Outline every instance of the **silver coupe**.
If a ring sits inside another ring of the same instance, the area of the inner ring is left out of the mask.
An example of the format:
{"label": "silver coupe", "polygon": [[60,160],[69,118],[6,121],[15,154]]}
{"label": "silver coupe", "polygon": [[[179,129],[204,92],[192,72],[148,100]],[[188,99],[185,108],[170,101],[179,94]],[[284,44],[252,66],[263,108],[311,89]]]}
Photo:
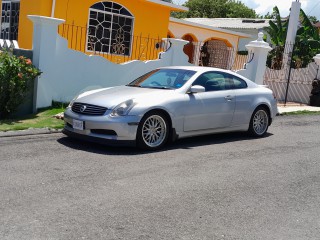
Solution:
{"label": "silver coupe", "polygon": [[169,67],[156,69],[138,78],[126,85],[100,89],[82,93],[73,100],[67,108],[64,114],[65,126],[63,132],[69,136],[111,145],[133,145],[146,149],[158,149],[164,146],[167,142],[182,138],[208,134],[235,131],[246,131],[255,138],[264,136],[277,113],[276,100],[271,90],[265,86],[259,85],[229,70],[205,67],[182,67]]}

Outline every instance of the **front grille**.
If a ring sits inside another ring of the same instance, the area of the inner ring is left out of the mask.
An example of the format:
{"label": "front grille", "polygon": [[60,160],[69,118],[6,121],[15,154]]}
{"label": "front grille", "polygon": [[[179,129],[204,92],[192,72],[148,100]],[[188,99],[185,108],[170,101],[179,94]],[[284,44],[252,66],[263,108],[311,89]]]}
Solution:
{"label": "front grille", "polygon": [[105,113],[108,109],[105,107],[98,106],[84,103],[75,102],[72,106],[72,111],[76,113],[84,115],[101,116],[105,114]]}
{"label": "front grille", "polygon": [[99,134],[104,135],[112,135],[116,136],[117,135],[115,131],[113,130],[97,129],[91,129],[91,133]]}

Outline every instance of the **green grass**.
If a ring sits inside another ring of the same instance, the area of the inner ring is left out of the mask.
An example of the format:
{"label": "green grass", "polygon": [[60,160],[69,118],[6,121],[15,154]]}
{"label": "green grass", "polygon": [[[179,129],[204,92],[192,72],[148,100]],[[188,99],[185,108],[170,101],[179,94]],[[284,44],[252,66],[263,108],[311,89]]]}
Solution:
{"label": "green grass", "polygon": [[280,115],[286,116],[299,115],[320,115],[320,111],[313,111],[304,110],[300,111],[290,112],[285,112]]}
{"label": "green grass", "polygon": [[53,108],[40,110],[37,114],[33,114],[29,115],[19,118],[12,119],[0,120],[0,131],[21,130],[23,130],[31,128],[45,128],[45,127],[53,129],[59,129],[63,128],[64,124],[64,120],[54,118],[53,116],[64,111],[64,109],[60,107],[56,107],[58,108]]}

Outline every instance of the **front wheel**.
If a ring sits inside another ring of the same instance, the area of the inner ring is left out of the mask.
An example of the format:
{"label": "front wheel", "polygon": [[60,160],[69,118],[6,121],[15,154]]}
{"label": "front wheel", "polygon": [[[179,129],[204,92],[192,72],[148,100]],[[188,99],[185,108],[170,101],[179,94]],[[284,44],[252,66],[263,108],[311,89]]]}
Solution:
{"label": "front wheel", "polygon": [[139,148],[153,150],[158,149],[165,145],[168,139],[169,133],[169,126],[168,121],[164,115],[160,113],[155,112],[146,114],[141,121],[138,127],[137,134],[137,144]]}
{"label": "front wheel", "polygon": [[263,107],[258,107],[253,113],[250,122],[249,131],[248,129],[249,134],[255,137],[261,137],[265,135],[268,129],[269,125],[269,114],[267,110]]}

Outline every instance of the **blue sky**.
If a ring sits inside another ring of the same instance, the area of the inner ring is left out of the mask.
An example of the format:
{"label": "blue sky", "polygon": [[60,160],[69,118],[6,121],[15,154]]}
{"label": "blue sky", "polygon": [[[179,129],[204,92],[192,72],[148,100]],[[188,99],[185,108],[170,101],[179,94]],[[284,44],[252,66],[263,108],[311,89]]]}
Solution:
{"label": "blue sky", "polygon": [[[239,0],[249,7],[255,10],[258,14],[263,15],[267,13],[268,12],[272,12],[272,10],[274,6],[278,6],[279,10],[280,10],[281,16],[285,17],[289,14],[289,10],[291,6],[292,0]],[[302,9],[309,15],[316,16],[320,21],[320,0],[300,0],[300,1],[302,5]],[[172,0],[177,4],[182,4],[187,0]]]}

